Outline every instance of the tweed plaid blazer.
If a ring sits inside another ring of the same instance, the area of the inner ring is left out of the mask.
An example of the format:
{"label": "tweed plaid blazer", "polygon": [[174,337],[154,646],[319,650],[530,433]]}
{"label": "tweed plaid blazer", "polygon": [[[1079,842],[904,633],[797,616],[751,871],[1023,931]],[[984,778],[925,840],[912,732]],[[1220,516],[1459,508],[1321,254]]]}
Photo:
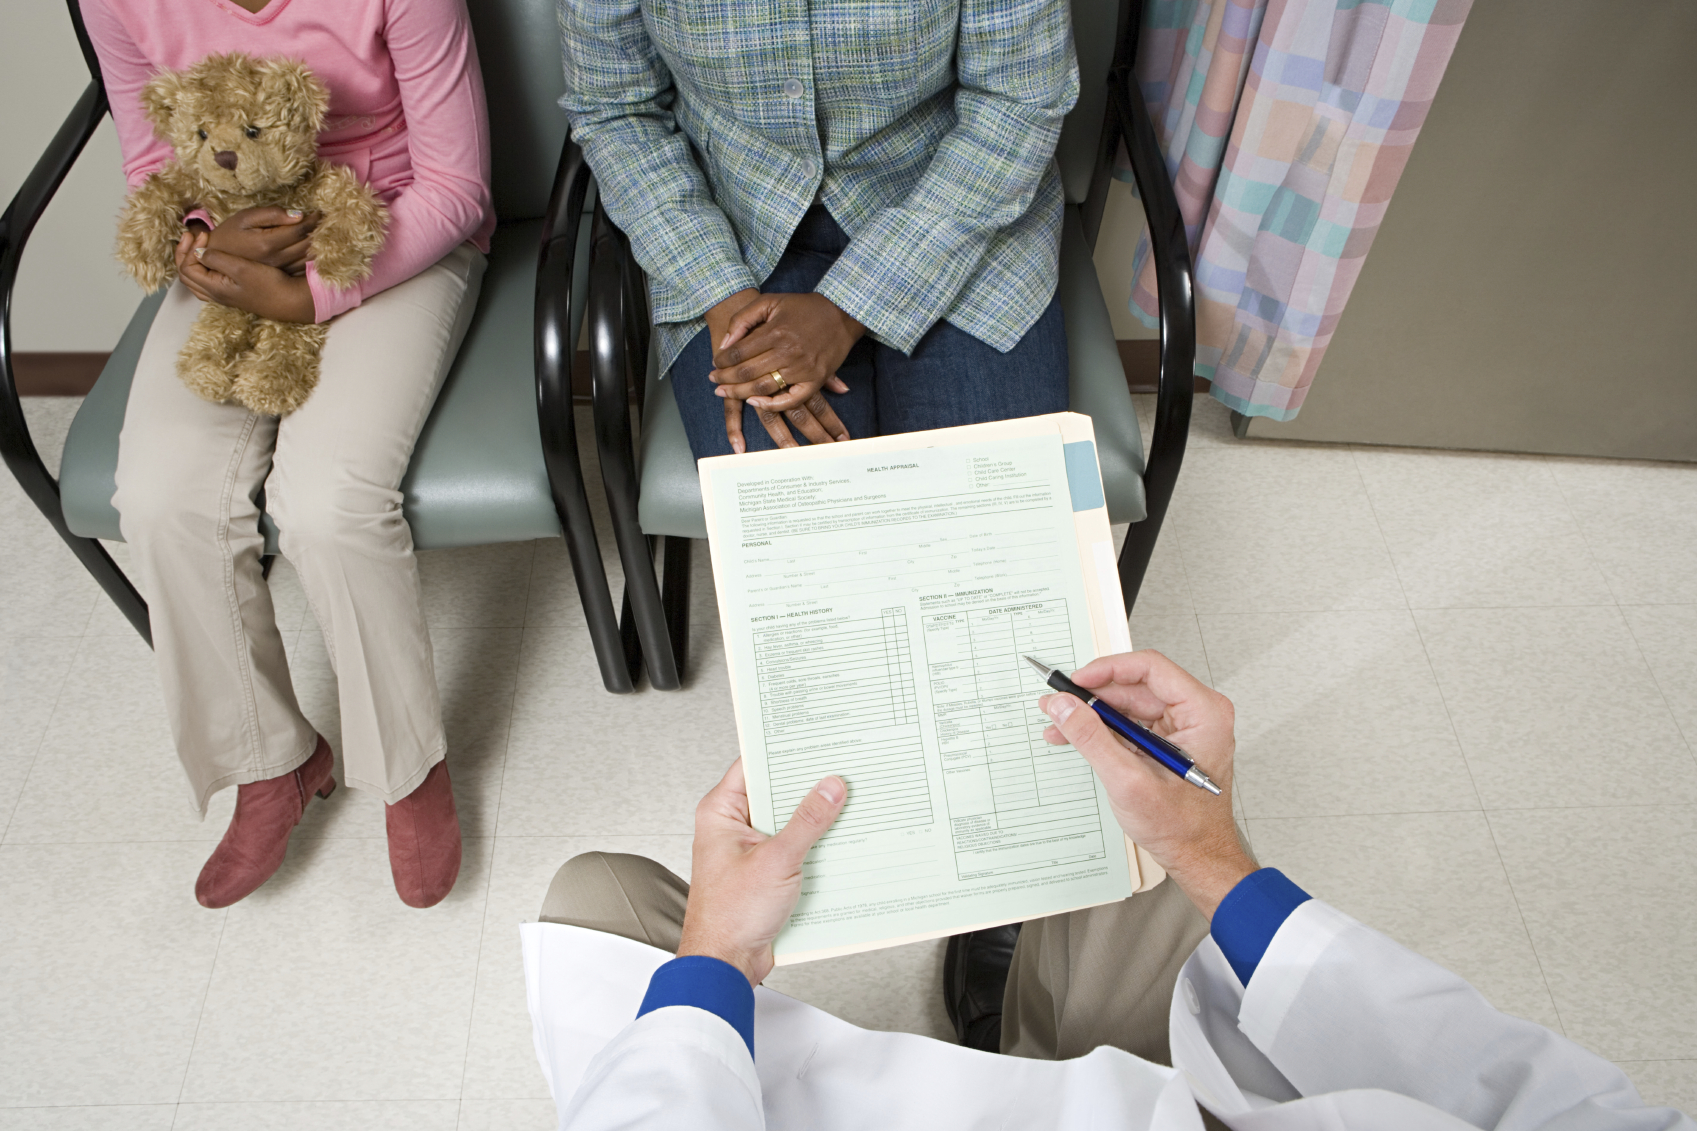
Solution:
{"label": "tweed plaid blazer", "polygon": [[648,275],[663,369],[701,328],[704,311],[742,288],[758,287],[778,262],[799,220],[817,197],[852,239],[817,289],[888,345],[909,353],[931,326],[944,319],[1002,351],[1013,348],[1044,310],[1056,290],[1063,196],[1053,151],[1078,89],[1068,0],[559,0],[567,94],[561,100],[609,210]]}

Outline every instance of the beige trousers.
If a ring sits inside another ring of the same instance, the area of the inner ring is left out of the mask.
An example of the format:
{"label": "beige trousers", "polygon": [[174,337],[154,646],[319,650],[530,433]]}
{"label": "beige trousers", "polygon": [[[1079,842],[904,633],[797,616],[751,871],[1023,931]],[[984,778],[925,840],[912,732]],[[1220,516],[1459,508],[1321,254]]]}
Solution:
{"label": "beige trousers", "polygon": [[179,282],[166,294],[138,361],[120,441],[114,502],[149,608],[157,662],[177,749],[199,811],[220,788],[288,774],[312,755],[317,733],[298,707],[260,558],[259,495],[280,529],[280,550],[294,564],[326,641],[339,686],[345,780],[392,802],[408,794],[445,754],[445,738],[412,541],[398,489],[414,447],[474,310],[486,261],[466,243],[412,279],[366,300],[330,324],[318,387],[303,407],[285,418],[262,416],[234,403],[212,404],[190,393],[176,376],[176,358],[201,303]]}
{"label": "beige trousers", "polygon": [[[1174,882],[1165,882],[1152,890],[1121,902],[1030,922],[1021,931],[1004,999],[1002,1052],[1041,1060],[1080,1057],[1099,1045],[1111,1045],[1158,1063],[1169,1064],[1168,1008],[1180,969],[1207,931],[1207,923]],[[571,859],[554,875],[539,918],[613,933],[672,952],[678,947],[689,885],[656,862],[634,855],[592,852]]]}

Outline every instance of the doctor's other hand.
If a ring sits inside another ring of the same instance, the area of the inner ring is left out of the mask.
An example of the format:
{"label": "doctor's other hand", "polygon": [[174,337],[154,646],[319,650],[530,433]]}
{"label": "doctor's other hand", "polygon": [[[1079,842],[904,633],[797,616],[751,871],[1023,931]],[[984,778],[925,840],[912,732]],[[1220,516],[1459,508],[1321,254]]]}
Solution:
{"label": "doctor's other hand", "polygon": [[838,816],[846,799],[846,784],[836,776],[825,777],[806,795],[784,828],[771,838],[752,828],[742,761],[738,760],[698,805],[692,856],[692,878],[677,956],[701,955],[720,959],[738,968],[756,986],[769,974],[774,964],[772,945],[800,897],[803,859]]}
{"label": "doctor's other hand", "polygon": [[1234,709],[1229,699],[1211,689],[1157,651],[1147,650],[1100,658],[1073,673],[1071,679],[1123,713],[1180,746],[1222,789],[1217,797],[1197,788],[1118,738],[1095,713],[1075,697],[1061,692],[1044,697],[1040,704],[1054,722],[1044,733],[1050,743],[1072,742],[1102,779],[1118,822],[1130,838],[1154,856],[1209,920],[1222,898],[1257,866],[1240,845],[1232,812],[1231,793],[1234,746]]}

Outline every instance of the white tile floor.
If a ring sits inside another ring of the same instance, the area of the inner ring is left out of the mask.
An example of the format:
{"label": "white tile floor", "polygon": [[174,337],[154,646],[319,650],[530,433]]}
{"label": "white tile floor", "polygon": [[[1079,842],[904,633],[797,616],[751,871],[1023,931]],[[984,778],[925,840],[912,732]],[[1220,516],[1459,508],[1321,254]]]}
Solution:
{"label": "white tile floor", "polygon": [[[1256,852],[1319,895],[1466,975],[1500,1006],[1554,1027],[1626,1067],[1649,1099],[1697,1109],[1697,466],[1236,442],[1216,403],[1202,399],[1178,495],[1131,625],[1137,643],[1161,648],[1235,698],[1240,716],[1241,811]],[[234,799],[223,793],[204,824],[194,817],[169,742],[149,654],[6,475],[0,477],[0,1129],[549,1128],[553,1111],[531,1052],[515,924],[534,914],[554,867],[588,847],[644,852],[687,874],[691,808],[735,752],[706,557],[698,554],[692,682],[682,693],[603,694],[559,542],[423,554],[426,595],[468,845],[455,893],[428,913],[403,908],[390,889],[379,803],[346,789],[312,808],[281,873],[255,896],[221,913],[194,904],[192,882]],[[863,1025],[942,1035],[938,944],[781,971],[773,984]],[[272,583],[303,706],[334,743],[338,733],[333,678],[292,570],[280,562]],[[75,404],[40,400],[28,406],[42,449],[55,454]]]}

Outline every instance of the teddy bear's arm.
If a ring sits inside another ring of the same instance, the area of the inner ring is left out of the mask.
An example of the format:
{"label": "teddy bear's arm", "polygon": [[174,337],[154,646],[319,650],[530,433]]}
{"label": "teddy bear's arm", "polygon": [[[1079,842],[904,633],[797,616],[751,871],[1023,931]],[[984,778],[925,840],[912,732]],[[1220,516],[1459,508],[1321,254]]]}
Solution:
{"label": "teddy bear's arm", "polygon": [[373,259],[382,245],[390,215],[368,186],[361,182],[344,166],[327,166],[312,181],[305,207],[319,211],[322,217],[312,235],[312,256],[315,272],[321,280],[337,288],[344,288],[369,277]]}
{"label": "teddy bear's arm", "polygon": [[172,162],[149,177],[128,196],[119,218],[116,256],[125,269],[150,293],[171,281],[176,275],[174,250],[184,231],[182,220],[186,201],[192,198],[192,190],[177,163]]}

